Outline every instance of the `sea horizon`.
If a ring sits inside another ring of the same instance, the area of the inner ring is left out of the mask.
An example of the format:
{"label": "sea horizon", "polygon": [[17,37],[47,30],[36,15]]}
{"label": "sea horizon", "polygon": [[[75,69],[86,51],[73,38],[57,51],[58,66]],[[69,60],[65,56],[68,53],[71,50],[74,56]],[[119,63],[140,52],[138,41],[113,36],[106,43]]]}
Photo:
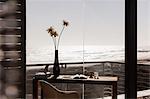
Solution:
{"label": "sea horizon", "polygon": [[[81,46],[76,45],[70,46],[71,45],[67,46],[60,46],[58,50],[59,50],[59,61],[62,62],[81,62],[101,61],[124,61],[125,51],[123,46],[106,46],[108,45],[103,46],[95,45]],[[26,51],[26,64],[36,64],[49,63],[53,63],[54,61],[54,49],[53,47],[45,46],[46,47],[32,48],[27,48]],[[143,59],[150,59],[150,46],[145,46],[147,47],[139,47],[137,50],[138,60]]]}

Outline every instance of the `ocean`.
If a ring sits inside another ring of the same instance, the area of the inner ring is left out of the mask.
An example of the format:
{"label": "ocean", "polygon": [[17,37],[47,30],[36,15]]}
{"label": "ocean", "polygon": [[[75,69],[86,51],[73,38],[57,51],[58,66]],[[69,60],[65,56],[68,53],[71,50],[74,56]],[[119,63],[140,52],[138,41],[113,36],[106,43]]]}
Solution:
{"label": "ocean", "polygon": [[[60,46],[58,50],[59,50],[59,61],[62,62],[86,62],[93,61],[91,62],[98,61],[124,61],[125,57],[125,52],[124,47],[120,46],[83,46]],[[45,46],[47,47],[37,48],[27,48],[26,51],[26,64],[36,64],[49,63],[53,63],[54,61],[54,48],[52,48]],[[149,58],[150,60],[150,47],[146,46],[147,47],[139,47],[137,51],[138,53],[138,59],[145,59]]]}

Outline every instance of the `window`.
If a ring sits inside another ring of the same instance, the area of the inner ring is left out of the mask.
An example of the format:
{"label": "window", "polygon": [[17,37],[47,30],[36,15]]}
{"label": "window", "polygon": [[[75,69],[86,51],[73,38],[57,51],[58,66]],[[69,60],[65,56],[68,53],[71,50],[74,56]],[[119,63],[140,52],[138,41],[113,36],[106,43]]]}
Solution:
{"label": "window", "polygon": [[[48,26],[54,25],[57,30],[61,30],[61,21],[64,19],[70,21],[70,27],[66,28],[62,36],[60,44],[59,57],[60,62],[67,62],[72,60],[78,63],[81,61],[85,64],[79,63],[83,70],[77,72],[83,74],[86,69],[86,61],[90,61],[92,60],[99,61],[103,60],[108,59],[107,55],[117,58],[117,55],[121,55],[119,59],[125,60],[126,64],[126,91],[129,89],[129,92],[126,92],[128,98],[133,95],[129,94],[136,91],[134,90],[130,91],[132,89],[136,89],[136,85],[130,88],[132,81],[136,81],[136,79],[131,79],[132,77],[135,78],[136,74],[131,74],[133,69],[135,72],[136,64],[136,54],[134,53],[136,49],[136,20],[136,8],[135,1],[130,0],[93,0],[95,1],[89,0],[66,0],[62,1],[56,0],[57,1],[43,0],[45,1],[40,0],[36,1],[32,0],[32,1],[27,0],[27,74],[32,69],[28,66],[34,66],[30,63],[36,63],[36,65],[42,64],[46,62],[53,63],[54,59],[53,47],[53,43],[49,35],[45,33]],[[90,44],[95,46],[100,45],[105,45],[104,49],[107,54],[103,54],[97,51],[98,47],[94,47],[88,48]],[[121,45],[119,52],[115,52],[117,48],[114,50],[110,47],[107,48],[106,45]],[[109,62],[100,65],[111,67]],[[118,69],[115,66],[124,67],[121,65],[114,65],[114,70]],[[125,13],[124,4],[126,7],[126,16]],[[96,51],[99,55],[94,56]],[[124,46],[126,47],[125,50],[125,57],[124,54]],[[126,17],[126,23],[123,22]],[[67,45],[72,47],[63,47]],[[44,48],[47,44],[48,48]],[[111,72],[115,73],[118,71],[113,71]],[[124,23],[126,29],[124,30]],[[120,85],[124,86],[124,83]],[[131,15],[130,11],[133,12]],[[106,59],[100,57],[102,56]],[[123,91],[119,93],[124,93]],[[132,8],[130,7],[132,4]],[[94,53],[91,51],[95,51]],[[127,81],[131,81],[128,83]],[[124,90],[124,88],[120,90]],[[125,4],[126,1],[126,6]],[[127,41],[132,41],[130,42]],[[110,59],[112,62],[111,58]],[[124,32],[125,31],[125,35]]]}
{"label": "window", "polygon": [[148,97],[149,94],[145,91],[149,91],[150,87],[150,59],[149,55],[150,57],[150,36],[149,32],[150,22],[149,16],[150,16],[149,10],[150,12],[150,1],[146,0],[136,0],[138,1],[137,6],[137,60],[138,58],[137,63],[138,63],[137,68],[137,87],[138,93],[141,91],[143,91],[143,95],[140,97]]}

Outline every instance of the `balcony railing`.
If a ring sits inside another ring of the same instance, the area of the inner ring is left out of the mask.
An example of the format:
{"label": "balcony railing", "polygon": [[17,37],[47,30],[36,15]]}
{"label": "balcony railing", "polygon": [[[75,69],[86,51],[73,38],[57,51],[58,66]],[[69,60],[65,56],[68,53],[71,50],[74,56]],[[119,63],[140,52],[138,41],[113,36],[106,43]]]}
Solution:
{"label": "balcony railing", "polygon": [[[117,89],[118,94],[124,94],[125,92],[125,64],[126,63],[122,62],[106,61],[103,61],[99,62],[82,62],[60,63],[61,70],[61,74],[82,74],[85,72],[83,71],[90,72],[98,72],[100,76],[101,75],[119,76],[118,87],[118,91]],[[137,69],[137,90],[139,91],[143,90],[150,89],[150,65],[146,64],[138,64]],[[45,66],[48,65],[49,65],[49,70],[51,74],[52,72],[52,68],[53,64],[52,63],[48,63],[46,64],[28,64],[26,65],[27,71],[26,70],[27,78],[27,85],[26,83],[27,94],[32,94],[32,78],[37,72],[41,72],[43,71]],[[100,89],[98,89],[97,85],[91,86],[93,87],[89,90],[88,90],[90,86],[89,85],[85,85],[85,97],[93,97],[93,96],[97,97],[102,95],[103,96],[110,96],[112,95],[111,90],[111,86],[104,86],[100,88],[103,88],[103,93],[97,93],[100,92]],[[73,85],[69,85],[65,86],[64,85],[60,86],[59,84],[59,86],[61,89],[72,88]],[[98,91],[91,95],[89,95],[90,91],[94,92],[93,91],[95,90]],[[80,85],[79,89],[81,87]],[[76,88],[77,90],[77,85]]]}

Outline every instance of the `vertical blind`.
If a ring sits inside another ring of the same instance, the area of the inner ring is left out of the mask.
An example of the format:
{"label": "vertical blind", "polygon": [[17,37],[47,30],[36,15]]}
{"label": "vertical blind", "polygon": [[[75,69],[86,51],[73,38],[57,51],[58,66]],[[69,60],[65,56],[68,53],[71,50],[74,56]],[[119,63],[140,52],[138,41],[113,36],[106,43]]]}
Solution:
{"label": "vertical blind", "polygon": [[25,1],[23,0],[1,0],[0,3],[0,66],[1,75],[0,80],[0,86],[2,86],[0,90],[0,98],[4,98],[4,97],[12,99],[21,98],[25,97],[25,24],[25,9]]}

